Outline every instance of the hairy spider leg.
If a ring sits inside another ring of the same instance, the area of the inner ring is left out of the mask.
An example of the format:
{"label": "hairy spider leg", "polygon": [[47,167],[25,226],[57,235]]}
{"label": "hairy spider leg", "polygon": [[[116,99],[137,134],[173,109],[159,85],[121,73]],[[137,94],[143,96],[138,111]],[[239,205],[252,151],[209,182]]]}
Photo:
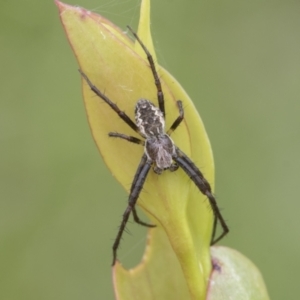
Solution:
{"label": "hairy spider leg", "polygon": [[[214,214],[214,218],[213,229],[211,239],[211,245],[215,244],[216,243],[224,237],[229,231],[228,227],[223,218],[218,207],[215,198],[214,201],[216,208],[223,221],[223,226],[221,222],[221,224],[223,229],[224,234],[223,234],[215,240],[216,231],[217,227],[217,222],[218,218],[216,214],[211,201],[210,198],[208,198]],[[177,103],[179,110],[179,115],[177,118],[173,123],[167,133],[169,135],[177,128],[184,118],[184,110],[182,105],[182,101],[178,100]],[[206,184],[206,190],[210,192],[211,196],[214,198],[211,192],[211,189],[210,185],[209,184],[205,179],[203,175],[194,163],[181,151],[179,151],[183,154],[183,158],[186,158],[187,163],[189,164],[198,175],[199,177],[204,179],[204,184]],[[201,189],[199,190],[203,193]]]}
{"label": "hairy spider leg", "polygon": [[177,104],[179,111],[179,115],[173,123],[170,128],[167,132],[168,135],[171,135],[173,131],[175,131],[182,121],[183,121],[184,117],[184,110],[182,105],[182,101],[178,99]]}
{"label": "hairy spider leg", "polygon": [[[146,154],[143,154],[141,161],[136,172],[133,180],[131,186],[129,198],[130,200],[130,195],[132,194],[134,187],[136,184],[140,176],[143,169],[143,167],[147,160],[147,158]],[[138,216],[134,204],[132,211],[134,219],[135,222],[141,225],[152,228],[157,226],[153,224],[149,224],[140,220]]]}
{"label": "hairy spider leg", "polygon": [[141,221],[137,214],[137,212],[135,208],[135,205],[132,209],[133,217],[135,222],[143,226],[153,228],[157,226],[154,224],[149,224],[145,222]]}
{"label": "hairy spider leg", "polygon": [[125,228],[131,212],[133,211],[136,203],[141,191],[149,171],[151,169],[152,161],[151,161],[146,158],[146,162],[143,156],[139,166],[138,169],[140,171],[138,176],[135,176],[135,184],[131,186],[131,191],[129,196],[128,205],[123,215],[123,217],[117,236],[113,245],[113,258],[112,267],[115,263],[117,258],[117,250],[119,246],[121,238]]}
{"label": "hairy spider leg", "polygon": [[[206,187],[206,188],[211,194],[211,189],[210,185],[205,178],[202,173],[192,161],[180,150],[183,159],[185,159],[187,164],[189,164],[201,179],[202,177],[203,183]],[[212,208],[214,216],[213,229],[211,237],[211,245],[215,244],[217,242],[214,240],[215,236],[217,227],[217,221],[218,219],[215,213],[213,208]],[[202,194],[206,195],[201,189],[199,190],[203,193]],[[210,203],[211,208],[212,207],[211,202],[209,199]],[[221,238],[219,240],[219,237],[217,241],[219,241]],[[177,149],[179,150],[178,147]],[[198,185],[197,187],[199,188]]]}
{"label": "hairy spider leg", "polygon": [[117,105],[113,102],[103,93],[93,84],[84,72],[79,69],[79,71],[81,75],[85,80],[89,86],[92,91],[99,97],[103,99],[105,103],[107,103],[118,115],[124,122],[136,132],[141,135],[137,126],[124,111],[121,111]]}
{"label": "hairy spider leg", "polygon": [[147,59],[149,63],[154,79],[155,84],[157,91],[157,96],[159,107],[159,108],[163,114],[164,119],[165,117],[165,111],[164,96],[161,85],[161,82],[158,75],[153,58],[149,51],[143,43],[138,36],[129,25],[127,27],[131,32],[142,48],[147,56]]}
{"label": "hairy spider leg", "polygon": [[[132,136],[128,136],[124,134],[114,132],[110,132],[109,135],[111,137],[117,137],[136,144],[143,145],[145,144],[144,141]],[[134,220],[135,222],[141,225],[148,227],[156,227],[156,225],[146,223],[146,222],[141,221],[137,214],[135,207],[132,209]],[[134,185],[135,185],[137,180],[140,175],[141,170],[143,165],[141,164],[140,164],[136,172],[131,187],[131,189],[130,194],[132,191],[132,189]],[[143,159],[146,163],[147,157],[144,153],[143,158]]]}
{"label": "hairy spider leg", "polygon": [[129,141],[129,142],[141,145],[143,145],[144,147],[145,143],[143,140],[141,140],[138,138],[131,136],[126,135],[121,133],[115,132],[109,132],[108,136],[109,135],[111,137],[115,137],[123,139]]}
{"label": "hairy spider leg", "polygon": [[[106,96],[94,85],[92,83],[89,79],[86,74],[79,70],[80,73],[87,83],[91,89],[97,96],[101,98],[117,113],[120,118],[134,130],[141,135],[135,123],[127,116],[125,112],[121,111],[115,103],[113,102]],[[124,134],[111,132],[109,134],[110,137],[118,137],[134,143],[144,145],[144,141],[132,136],[128,136]],[[157,225],[148,224],[140,220],[138,216],[135,208],[133,208],[133,213],[134,221],[139,224],[148,227],[154,227]],[[135,178],[139,174],[140,170],[138,168]],[[135,183],[135,180],[132,182]]]}
{"label": "hairy spider leg", "polygon": [[[229,231],[229,229],[220,211],[215,198],[212,193],[210,185],[204,177],[200,170],[197,167],[177,146],[176,149],[176,154],[173,158],[177,163],[185,172],[195,184],[204,195],[207,196],[214,214],[215,220],[214,220],[212,238],[211,245],[215,244],[223,238]],[[219,220],[223,231],[218,238],[215,239],[216,228],[217,222],[216,220]]]}
{"label": "hairy spider leg", "polygon": [[[210,245],[213,245],[217,242],[214,240],[215,238],[217,227],[217,223],[218,219],[215,214],[214,212],[214,217],[213,228],[212,232],[211,237]],[[218,240],[220,240],[219,238]]]}

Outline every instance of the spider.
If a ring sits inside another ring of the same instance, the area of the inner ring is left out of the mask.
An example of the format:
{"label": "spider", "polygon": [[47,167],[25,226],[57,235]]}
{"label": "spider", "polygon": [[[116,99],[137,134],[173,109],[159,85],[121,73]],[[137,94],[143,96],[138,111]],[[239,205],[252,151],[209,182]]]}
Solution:
{"label": "spider", "polygon": [[[214,215],[214,221],[211,241],[211,245],[217,243],[230,231],[219,209],[215,198],[212,193],[210,185],[197,166],[193,163],[191,159],[178,148],[170,137],[171,133],[178,127],[184,118],[184,111],[182,101],[178,100],[177,103],[179,114],[167,132],[165,132],[165,113],[164,96],[159,78],[152,55],[131,27],[127,26],[146,54],[155,83],[157,92],[158,107],[148,100],[143,98],[139,99],[135,107],[135,123],[113,102],[90,81],[83,71],[79,70],[81,75],[89,86],[92,91],[113,109],[124,122],[133,130],[140,135],[143,139],[111,131],[108,135],[115,138],[120,138],[132,143],[144,146],[144,153],[139,164],[132,183],[128,200],[128,206],[123,214],[123,218],[113,245],[113,259],[112,266],[116,263],[117,257],[117,253],[123,233],[130,215],[132,213],[135,222],[146,227],[154,227],[157,225],[147,224],[139,219],[135,206],[148,174],[152,166],[155,173],[159,175],[165,170],[176,171],[180,166],[197,187],[208,199]],[[217,221],[221,223],[222,233],[215,239],[216,232]]]}

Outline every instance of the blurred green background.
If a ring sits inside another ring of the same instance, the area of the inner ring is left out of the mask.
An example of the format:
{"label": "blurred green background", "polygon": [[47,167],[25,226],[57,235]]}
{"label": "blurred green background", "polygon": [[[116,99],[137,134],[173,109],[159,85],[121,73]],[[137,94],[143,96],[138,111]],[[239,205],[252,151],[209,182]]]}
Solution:
{"label": "blurred green background", "polygon": [[[93,142],[84,111],[77,65],[64,33],[53,1],[30,0],[14,2],[2,0],[0,4],[0,23],[1,95],[0,124],[1,137],[0,176],[0,299],[10,300],[71,299],[113,299],[111,276],[111,248],[127,199],[125,193],[106,168]],[[159,60],[181,83],[195,103],[205,123],[213,148],[216,166],[216,195],[232,232],[222,243],[238,250],[251,259],[261,269],[272,300],[299,299],[300,238],[299,201],[300,143],[299,101],[300,91],[300,1],[232,1],[152,0],[152,30]],[[75,0],[69,0],[69,4],[79,5],[102,14],[123,28],[128,24],[136,28],[139,11],[139,0]],[[130,235],[126,233],[119,258],[128,266],[132,266],[141,255],[145,241],[145,231],[134,224],[129,224]]]}

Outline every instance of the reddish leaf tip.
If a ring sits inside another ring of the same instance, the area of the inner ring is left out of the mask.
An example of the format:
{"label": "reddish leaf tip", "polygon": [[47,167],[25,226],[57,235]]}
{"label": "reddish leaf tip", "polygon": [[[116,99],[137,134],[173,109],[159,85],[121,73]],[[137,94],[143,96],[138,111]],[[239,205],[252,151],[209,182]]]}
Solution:
{"label": "reddish leaf tip", "polygon": [[72,6],[59,1],[60,0],[54,0],[54,1],[58,8],[60,13],[61,14],[68,10],[77,10],[82,20],[83,20],[88,16],[92,13],[91,12],[81,7],[77,6]]}

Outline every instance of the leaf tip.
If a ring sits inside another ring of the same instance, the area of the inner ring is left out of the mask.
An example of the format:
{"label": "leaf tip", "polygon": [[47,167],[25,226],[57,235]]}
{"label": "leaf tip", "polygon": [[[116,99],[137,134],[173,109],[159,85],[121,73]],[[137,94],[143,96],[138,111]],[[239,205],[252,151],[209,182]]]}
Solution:
{"label": "leaf tip", "polygon": [[62,12],[64,10],[67,5],[63,3],[58,0],[54,0],[55,5],[57,6],[60,12]]}
{"label": "leaf tip", "polygon": [[83,20],[92,13],[90,11],[78,6],[72,6],[64,3],[58,0],[54,0],[55,4],[58,8],[60,15],[68,11],[73,11],[77,13],[80,17]]}

